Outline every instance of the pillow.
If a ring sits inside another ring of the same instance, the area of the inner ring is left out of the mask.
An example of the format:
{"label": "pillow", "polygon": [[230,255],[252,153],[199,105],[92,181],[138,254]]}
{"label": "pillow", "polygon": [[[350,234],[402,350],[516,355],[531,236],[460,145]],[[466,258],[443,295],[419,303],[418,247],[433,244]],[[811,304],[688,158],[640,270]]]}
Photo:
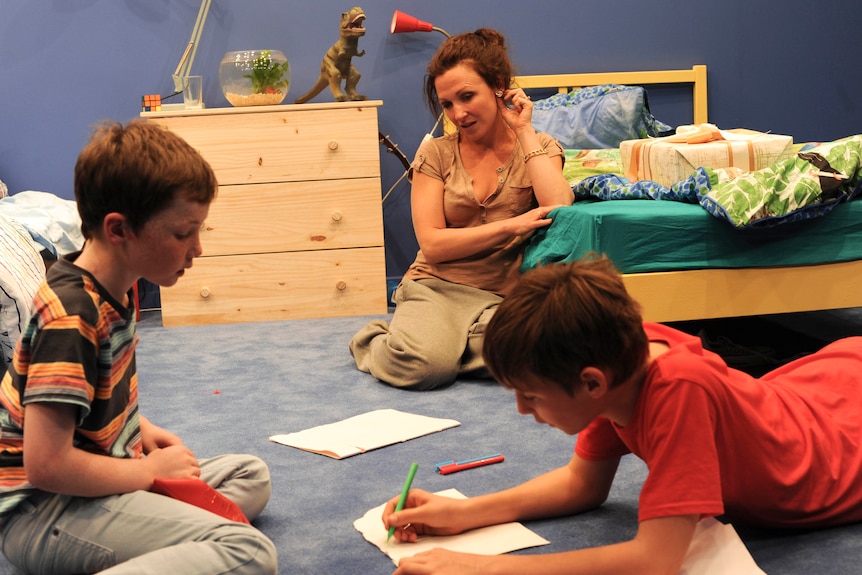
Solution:
{"label": "pillow", "polygon": [[0,216],[0,355],[2,359],[0,374],[4,372],[12,358],[12,353],[19,337],[31,315],[33,298],[45,276],[45,265],[43,259],[32,245],[29,233],[19,224],[10,219]]}
{"label": "pillow", "polygon": [[557,139],[563,148],[590,149],[618,148],[622,141],[663,135],[672,132],[672,127],[657,120],[649,111],[646,92],[643,87],[606,84],[574,90],[567,94],[557,94],[534,103],[532,122],[535,130],[545,132]]}

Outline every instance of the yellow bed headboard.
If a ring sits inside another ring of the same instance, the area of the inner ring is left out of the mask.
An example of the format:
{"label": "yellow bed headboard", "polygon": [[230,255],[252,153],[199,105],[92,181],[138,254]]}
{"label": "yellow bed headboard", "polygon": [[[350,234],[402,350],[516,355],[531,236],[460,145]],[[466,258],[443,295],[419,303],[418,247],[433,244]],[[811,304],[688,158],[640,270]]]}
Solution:
{"label": "yellow bed headboard", "polygon": [[[662,84],[691,84],[693,92],[693,124],[708,123],[707,90],[707,65],[695,65],[691,69],[675,70],[619,72],[562,74],[548,75],[532,75],[516,76],[513,80],[514,85],[523,89],[554,88],[560,93],[568,93],[572,89],[605,84],[636,85],[643,86]],[[453,133],[454,127],[446,116],[444,123],[444,133]]]}
{"label": "yellow bed headboard", "polygon": [[516,76],[513,84],[523,89],[538,88],[557,88],[559,93],[566,93],[576,88],[606,84],[637,85],[643,86],[659,84],[693,84],[693,122],[696,124],[708,122],[707,101],[707,65],[694,65],[691,69],[679,70],[646,71],[594,73]]}

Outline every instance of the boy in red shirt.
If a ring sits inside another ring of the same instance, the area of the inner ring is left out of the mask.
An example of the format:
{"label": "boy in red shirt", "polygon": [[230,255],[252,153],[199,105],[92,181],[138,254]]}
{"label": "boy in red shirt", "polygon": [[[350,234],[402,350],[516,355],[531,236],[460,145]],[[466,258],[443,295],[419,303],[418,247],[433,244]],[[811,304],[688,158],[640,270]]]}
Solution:
{"label": "boy in red shirt", "polygon": [[387,527],[394,524],[399,541],[414,541],[417,536],[451,534],[490,524],[576,513],[600,506],[606,500],[621,456],[632,452],[647,463],[649,473],[640,495],[638,532],[632,540],[613,545],[545,555],[477,556],[437,550],[402,560],[395,574],[430,573],[617,573],[678,573],[700,518],[724,514],[751,524],[778,527],[820,527],[860,521],[862,509],[862,338],[846,338],[758,378],[728,367],[719,356],[702,348],[700,339],[659,324],[642,323],[639,305],[627,294],[622,279],[608,259],[599,259],[540,267],[528,273],[499,308],[486,331],[484,354],[490,370],[501,384],[514,391],[519,412],[579,437],[569,464],[511,489],[466,500],[454,500],[415,490],[411,492],[404,510],[394,513],[395,500],[390,501],[382,516]]}

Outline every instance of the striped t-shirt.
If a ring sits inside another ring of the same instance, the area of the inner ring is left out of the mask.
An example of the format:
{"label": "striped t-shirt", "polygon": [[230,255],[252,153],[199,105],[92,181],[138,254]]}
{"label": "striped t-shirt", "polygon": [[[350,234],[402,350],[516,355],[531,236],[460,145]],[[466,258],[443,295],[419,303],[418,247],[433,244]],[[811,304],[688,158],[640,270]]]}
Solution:
{"label": "striped t-shirt", "polygon": [[27,481],[23,466],[23,423],[27,404],[35,402],[53,402],[74,405],[78,411],[74,442],[75,447],[99,454],[122,458],[142,457],[135,352],[137,341],[133,307],[123,307],[88,273],[72,263],[78,254],[70,254],[53,265],[35,297],[33,315],[16,347],[12,362],[0,385],[0,517],[10,512],[35,489]]}

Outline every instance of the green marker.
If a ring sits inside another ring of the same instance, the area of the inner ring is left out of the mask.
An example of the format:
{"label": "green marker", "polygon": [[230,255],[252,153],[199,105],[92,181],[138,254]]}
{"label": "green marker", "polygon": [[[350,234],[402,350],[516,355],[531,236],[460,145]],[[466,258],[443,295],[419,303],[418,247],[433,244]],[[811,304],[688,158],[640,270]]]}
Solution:
{"label": "green marker", "polygon": [[[399,499],[395,508],[395,512],[401,511],[404,506],[410,489],[418,467],[418,463],[413,462],[411,466],[406,479]],[[387,543],[396,530],[395,526],[391,526],[388,531]]]}

